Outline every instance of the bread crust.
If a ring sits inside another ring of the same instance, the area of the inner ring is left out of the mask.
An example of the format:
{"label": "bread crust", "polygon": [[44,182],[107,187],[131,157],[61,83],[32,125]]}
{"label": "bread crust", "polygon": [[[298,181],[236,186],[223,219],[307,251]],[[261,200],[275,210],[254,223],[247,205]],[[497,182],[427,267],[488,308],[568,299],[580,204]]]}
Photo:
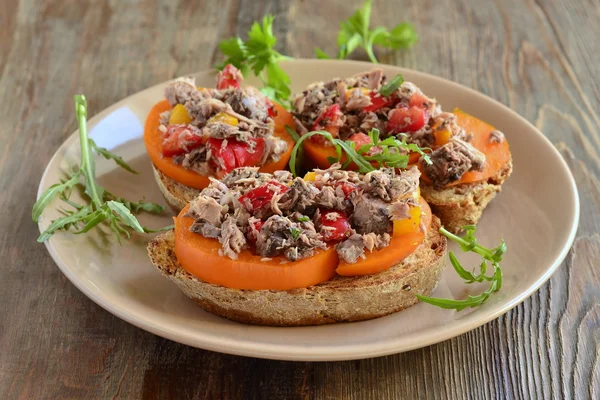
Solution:
{"label": "bread crust", "polygon": [[326,282],[306,288],[283,291],[267,290],[250,290],[232,289],[204,282],[185,271],[177,261],[174,250],[174,236],[172,231],[156,237],[148,244],[148,253],[153,265],[178,286],[187,296],[191,298],[207,311],[234,321],[250,324],[277,326],[302,326],[366,320],[383,316],[400,311],[419,302],[414,294],[430,295],[438,285],[445,262],[446,238],[439,233],[440,220],[434,216],[431,227],[423,243],[408,257],[399,264],[385,271],[371,275],[356,277],[346,277],[338,276]]}
{"label": "bread crust", "polygon": [[431,208],[434,215],[438,216],[441,220],[445,228],[451,232],[458,233],[462,231],[461,227],[465,225],[477,224],[481,216],[483,211],[490,202],[501,190],[502,185],[512,172],[512,157],[507,164],[494,176],[483,182],[466,183],[441,189],[435,189],[432,185],[421,180],[421,196],[427,201]]}
{"label": "bread crust", "polygon": [[192,188],[182,184],[167,176],[152,164],[154,176],[158,186],[164,197],[166,202],[174,212],[178,214],[190,201],[197,197],[200,193],[199,189]]}

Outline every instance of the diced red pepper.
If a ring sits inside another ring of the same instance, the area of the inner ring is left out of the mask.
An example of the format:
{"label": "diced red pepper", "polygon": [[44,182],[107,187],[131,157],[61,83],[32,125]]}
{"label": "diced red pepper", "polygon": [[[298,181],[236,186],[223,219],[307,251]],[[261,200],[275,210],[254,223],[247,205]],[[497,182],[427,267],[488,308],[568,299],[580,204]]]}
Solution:
{"label": "diced red pepper", "polygon": [[357,186],[351,183],[347,182],[341,182],[336,185],[336,186],[341,187],[342,190],[346,198],[348,198],[350,194],[356,190],[357,188]]}
{"label": "diced red pepper", "polygon": [[420,92],[416,92],[410,97],[409,101],[409,105],[412,107],[417,107],[427,109],[427,104],[431,103],[433,101],[432,100]]}
{"label": "diced red pepper", "polygon": [[385,97],[375,92],[371,92],[370,95],[371,101],[371,105],[368,106],[364,108],[365,113],[366,112],[373,112],[379,110],[379,109],[389,105],[393,102],[391,97]]}
{"label": "diced red pepper", "polygon": [[227,64],[223,70],[218,73],[217,78],[217,89],[227,89],[232,88],[236,89],[241,87],[242,75],[240,71],[235,67],[231,64]]}
{"label": "diced red pepper", "polygon": [[[355,150],[359,150],[362,146],[371,144],[373,143],[370,137],[364,133],[358,132],[360,133],[353,134],[348,140],[355,143]],[[372,146],[366,154],[367,155],[372,155],[381,152],[381,148],[378,146]]]}
{"label": "diced red pepper", "polygon": [[[207,143],[207,147],[211,152],[211,157],[218,168],[224,172],[228,172],[237,167],[254,166],[258,164],[262,158],[265,148],[265,143],[263,138],[251,138],[246,142],[241,142],[234,139],[228,139],[224,148],[223,145],[224,139],[209,138]],[[250,153],[251,143],[254,143],[254,149]]]}
{"label": "diced red pepper", "polygon": [[372,144],[372,142],[371,138],[367,135],[363,133],[359,132],[354,134],[347,139],[355,144],[355,149],[357,150],[361,148],[363,146]]}
{"label": "diced red pepper", "polygon": [[190,125],[169,125],[166,132],[163,137],[162,150],[163,157],[170,157],[186,153],[198,147],[203,143],[204,139],[198,129]]}
{"label": "diced red pepper", "polygon": [[258,221],[254,221],[249,227],[248,230],[248,236],[250,240],[254,242],[258,239],[257,235],[260,231],[263,225],[264,225],[264,221],[260,220],[256,220]]}
{"label": "diced red pepper", "polygon": [[277,116],[277,112],[275,109],[274,104],[271,100],[267,99],[266,101],[268,113],[269,117],[273,118]]}
{"label": "diced red pepper", "polygon": [[335,210],[320,210],[320,216],[321,234],[324,241],[329,241],[340,240],[349,237],[351,233],[351,226],[347,216],[344,212]]}
{"label": "diced red pepper", "polygon": [[269,181],[269,182],[248,192],[242,196],[238,198],[239,202],[251,213],[268,205],[273,197],[277,193],[284,193],[288,191],[290,187],[279,182],[275,181]]}
{"label": "diced red pepper", "polygon": [[341,114],[340,105],[336,103],[330,106],[321,113],[318,117],[313,125],[313,130],[323,129],[324,128],[333,125],[337,122]]}
{"label": "diced red pepper", "polygon": [[223,146],[223,139],[209,138],[207,142],[207,146],[210,151],[211,155],[211,159],[219,170],[226,172],[230,172],[232,170],[236,167],[236,163],[235,154],[231,145],[228,140],[227,146]]}
{"label": "diced red pepper", "polygon": [[[236,161],[236,167],[257,166],[262,159],[265,149],[265,142],[263,138],[251,138],[246,142],[241,142],[234,140],[228,140],[228,146],[232,146]],[[253,143],[253,147],[252,152],[250,151]]]}
{"label": "diced red pepper", "polygon": [[429,120],[430,116],[428,112],[423,108],[414,106],[410,107],[403,106],[392,110],[386,129],[389,133],[416,132],[425,126]]}

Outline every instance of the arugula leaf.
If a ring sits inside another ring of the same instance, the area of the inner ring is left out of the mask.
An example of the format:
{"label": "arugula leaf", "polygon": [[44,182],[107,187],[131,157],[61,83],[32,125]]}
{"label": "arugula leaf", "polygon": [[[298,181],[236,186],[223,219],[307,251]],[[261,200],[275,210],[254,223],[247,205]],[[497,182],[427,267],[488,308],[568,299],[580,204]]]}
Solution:
{"label": "arugula leaf", "polygon": [[255,76],[260,78],[264,86],[261,90],[264,94],[273,100],[285,106],[291,93],[289,86],[291,81],[289,76],[279,65],[280,61],[293,59],[280,53],[274,49],[277,40],[273,33],[274,16],[269,14],[264,17],[261,23],[254,22],[247,34],[248,38],[245,42],[239,37],[228,38],[220,42],[218,46],[226,57],[225,61],[217,65],[217,69],[222,69],[228,64],[232,64],[239,69],[246,76],[251,69]]}
{"label": "arugula leaf", "polygon": [[[450,262],[457,273],[468,284],[487,281],[491,283],[487,290],[476,296],[469,296],[463,300],[436,298],[424,296],[417,294],[417,298],[423,302],[447,309],[453,309],[460,311],[467,307],[475,307],[485,303],[492,294],[501,289],[503,278],[502,271],[499,264],[502,260],[503,256],[507,249],[506,244],[503,239],[498,247],[490,249],[485,247],[477,243],[475,236],[476,229],[475,225],[462,226],[466,232],[465,236],[462,238],[449,232],[444,227],[440,228],[440,233],[459,244],[459,245],[464,252],[471,251],[481,255],[483,259],[479,267],[479,273],[475,274],[464,269],[453,252],[449,253]],[[491,276],[486,275],[488,262],[490,262],[494,270]]]}
{"label": "arugula leaf", "polygon": [[[337,154],[337,159],[328,160],[333,164],[335,162],[340,162],[343,169],[348,168],[353,162],[358,168],[359,172],[366,173],[376,169],[371,162],[377,163],[379,168],[386,166],[397,168],[406,168],[408,164],[409,158],[408,151],[415,151],[421,154],[426,161],[431,162],[425,152],[418,145],[406,143],[406,138],[401,141],[393,137],[389,137],[382,141],[379,139],[380,133],[378,129],[373,129],[368,133],[371,140],[371,144],[362,145],[359,149],[355,149],[355,143],[349,140],[345,141],[338,138],[333,138],[329,132],[325,131],[317,131],[309,132],[298,138],[297,133],[290,128],[288,131],[292,136],[296,142],[291,154],[289,164],[290,170],[294,176],[297,176],[296,170],[299,154],[303,147],[303,142],[313,136],[318,135],[323,137],[331,142]],[[379,150],[370,155],[370,150],[375,147]],[[344,153],[346,156],[346,160],[342,162],[342,157]]]}
{"label": "arugula leaf", "polygon": [[[344,59],[350,56],[358,47],[363,47],[372,63],[378,62],[375,56],[373,47],[375,45],[396,50],[402,48],[408,48],[415,44],[418,39],[417,33],[412,25],[406,22],[398,24],[390,30],[384,27],[377,27],[372,30],[369,29],[371,16],[372,4],[372,0],[368,0],[347,20],[341,23],[337,39],[338,48],[337,59]],[[318,49],[315,49],[318,58],[327,58],[325,53]]]}
{"label": "arugula leaf", "polygon": [[[110,152],[106,149],[98,147],[88,136],[86,119],[87,115],[87,103],[84,95],[77,95],[75,99],[75,108],[79,129],[79,136],[81,159],[79,167],[70,167],[67,178],[47,189],[34,204],[32,211],[32,217],[35,223],[40,218],[43,211],[57,196],[68,206],[74,210],[62,207],[58,208],[64,216],[53,221],[43,233],[38,237],[38,241],[42,242],[48,239],[59,230],[70,230],[77,234],[83,234],[102,223],[107,222],[110,228],[116,235],[120,243],[122,234],[129,238],[130,234],[126,227],[141,233],[151,231],[142,226],[132,213],[142,211],[154,213],[161,213],[165,208],[157,204],[143,201],[133,202],[120,198],[109,192],[97,183],[95,175],[96,167],[92,150],[105,158],[114,160],[118,165],[131,172],[136,173],[122,158]],[[69,200],[75,187],[84,189],[82,194],[89,203],[81,205]]]}
{"label": "arugula leaf", "polygon": [[67,180],[59,184],[55,184],[49,187],[40,197],[33,206],[32,211],[32,216],[33,222],[37,222],[46,206],[55,198],[58,194],[63,193],[75,185],[79,182],[79,176],[72,176]]}
{"label": "arugula leaf", "polygon": [[89,142],[92,149],[98,154],[102,156],[109,161],[111,159],[115,161],[115,163],[124,169],[134,174],[139,174],[139,172],[135,170],[124,161],[121,157],[114,154],[110,152],[105,148],[100,147],[89,137]]}

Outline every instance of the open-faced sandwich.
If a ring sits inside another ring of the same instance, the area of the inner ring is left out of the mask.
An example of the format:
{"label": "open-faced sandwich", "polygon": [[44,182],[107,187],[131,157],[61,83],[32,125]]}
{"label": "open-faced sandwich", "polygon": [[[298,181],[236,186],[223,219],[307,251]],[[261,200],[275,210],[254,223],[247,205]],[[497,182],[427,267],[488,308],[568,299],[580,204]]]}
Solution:
{"label": "open-faced sandwich", "polygon": [[284,130],[285,123],[290,123],[290,114],[280,106],[272,102],[254,87],[242,85],[243,77],[235,67],[228,65],[218,74],[216,89],[196,87],[194,79],[184,78],[176,80],[165,89],[166,99],[156,104],[146,119],[144,137],[147,151],[152,161],[157,182],[168,204],[176,211],[180,210],[204,188],[209,184],[209,177],[221,177],[237,167],[257,166],[260,171],[272,172],[286,168],[294,142]]}
{"label": "open-faced sandwich", "polygon": [[[456,108],[452,113],[443,111],[436,100],[428,97],[412,83],[403,81],[400,75],[388,80],[380,68],[348,78],[313,83],[295,97],[292,105],[296,129],[300,135],[323,129],[333,137],[352,143],[358,151],[362,146],[372,144],[372,138],[365,133],[375,129],[381,139],[394,137],[416,145],[428,153],[427,162],[416,151],[409,155],[408,162],[418,164],[423,173],[421,180],[422,195],[448,230],[458,233],[462,226],[477,223],[483,210],[501,189],[502,184],[512,171],[512,161],[508,143],[503,134],[488,124]],[[321,136],[315,135],[303,143],[306,156],[313,165],[324,169],[340,159],[332,144]],[[375,145],[369,149],[366,155],[373,159],[383,150]]]}
{"label": "open-faced sandwich", "polygon": [[418,302],[417,294],[428,296],[437,285],[444,265],[446,238],[439,233],[440,222],[420,195],[418,167],[398,172],[392,168],[384,168],[365,174],[339,169],[339,164],[327,169],[311,171],[302,178],[285,171],[262,173],[256,168],[236,168],[220,180],[210,178],[210,183],[175,218],[174,230],[158,236],[149,243],[148,252],[153,264],[207,311],[239,322],[280,326],[312,325],[371,319],[401,310]]}

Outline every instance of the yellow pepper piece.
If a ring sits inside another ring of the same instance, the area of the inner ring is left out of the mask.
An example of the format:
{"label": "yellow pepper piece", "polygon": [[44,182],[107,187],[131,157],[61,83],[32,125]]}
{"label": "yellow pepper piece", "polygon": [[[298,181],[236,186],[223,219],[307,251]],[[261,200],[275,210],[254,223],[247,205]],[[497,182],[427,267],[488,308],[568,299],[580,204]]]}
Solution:
{"label": "yellow pepper piece", "polygon": [[435,140],[435,145],[438,146],[442,146],[449,142],[450,138],[452,137],[452,133],[448,130],[444,129],[443,130],[439,130],[434,132]]}
{"label": "yellow pepper piece", "polygon": [[172,110],[169,120],[169,124],[188,124],[192,122],[192,119],[185,108],[182,104],[177,104]]}
{"label": "yellow pepper piece", "polygon": [[237,126],[239,121],[238,120],[238,119],[224,112],[219,112],[219,113],[212,117],[208,120],[208,123],[213,123],[218,122],[233,126]]}
{"label": "yellow pepper piece", "polygon": [[307,172],[303,179],[308,182],[314,182],[316,179],[316,173],[314,172]]}
{"label": "yellow pepper piece", "polygon": [[366,88],[350,88],[352,89],[347,89],[345,95],[347,100],[348,99],[349,99],[352,94],[353,91],[358,89],[359,90],[365,95],[367,96],[370,94],[370,90]]}
{"label": "yellow pepper piece", "polygon": [[409,213],[410,217],[405,219],[393,221],[393,236],[397,236],[400,235],[414,232],[418,230],[420,225],[421,217],[421,207],[415,206],[410,208]]}

